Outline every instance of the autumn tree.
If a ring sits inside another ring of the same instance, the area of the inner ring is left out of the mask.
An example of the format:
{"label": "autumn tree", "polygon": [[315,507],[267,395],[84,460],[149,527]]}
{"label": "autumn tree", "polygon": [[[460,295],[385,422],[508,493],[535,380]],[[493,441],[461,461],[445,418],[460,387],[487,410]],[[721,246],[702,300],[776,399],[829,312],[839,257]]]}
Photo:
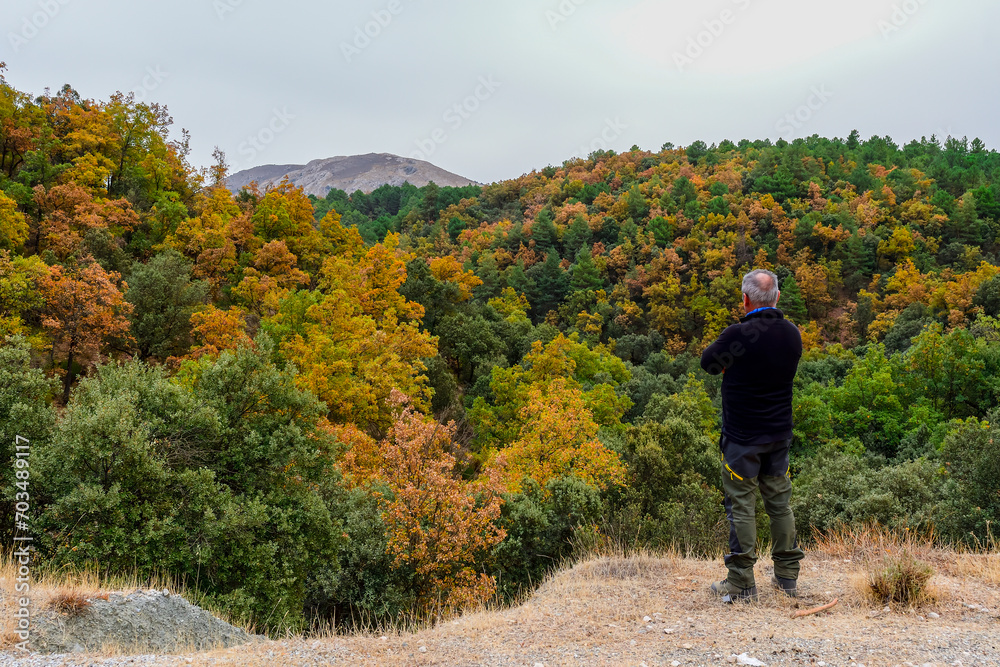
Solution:
{"label": "autumn tree", "polygon": [[41,307],[44,302],[39,289],[39,281],[48,274],[49,269],[37,256],[25,257],[18,255],[11,256],[7,250],[0,250],[0,341],[10,335],[27,333],[22,317],[24,313]]}
{"label": "autumn tree", "polygon": [[506,534],[496,524],[502,502],[497,477],[489,473],[472,482],[463,480],[457,465],[453,440],[456,424],[440,425],[417,413],[404,394],[394,389],[389,401],[398,413],[384,440],[377,442],[359,434],[353,435],[354,445],[344,458],[343,466],[352,484],[369,484],[378,496],[383,518],[389,535],[388,548],[394,567],[412,570],[416,596],[424,611],[434,608],[457,609],[484,603],[492,597],[496,589],[495,579],[476,569],[486,555]]}
{"label": "autumn tree", "polygon": [[23,244],[28,237],[29,228],[23,213],[17,210],[17,202],[0,191],[0,250],[15,250]]}
{"label": "autumn tree", "polygon": [[378,244],[367,251],[329,257],[324,263],[317,292],[291,294],[282,301],[276,314],[268,318],[265,324],[281,341],[280,351],[302,371],[298,382],[328,403],[331,419],[340,423],[352,423],[377,432],[391,423],[386,401],[394,388],[408,394],[419,408],[426,408],[429,397],[422,359],[436,356],[436,340],[420,328],[423,307],[403,297],[399,290],[406,280],[405,264],[396,249],[396,239],[391,234],[384,244]]}
{"label": "autumn tree", "polygon": [[45,301],[42,324],[53,338],[52,358],[64,362],[62,402],[66,403],[79,366],[87,369],[95,364],[111,342],[129,338],[129,316],[134,308],[126,300],[118,285],[121,276],[114,272],[106,272],[95,262],[79,268],[69,269],[54,265],[39,281],[39,287]]}
{"label": "autumn tree", "polygon": [[617,480],[620,472],[614,455],[595,438],[598,426],[620,427],[620,418],[631,406],[630,398],[617,394],[616,387],[629,379],[630,375],[624,364],[601,346],[594,350],[574,339],[560,335],[547,346],[536,342],[521,364],[509,369],[494,368],[491,385],[494,396],[493,404],[477,397],[469,415],[476,428],[476,444],[490,469],[497,471],[508,489],[517,490],[526,474],[544,487],[548,480],[572,472],[599,488]]}

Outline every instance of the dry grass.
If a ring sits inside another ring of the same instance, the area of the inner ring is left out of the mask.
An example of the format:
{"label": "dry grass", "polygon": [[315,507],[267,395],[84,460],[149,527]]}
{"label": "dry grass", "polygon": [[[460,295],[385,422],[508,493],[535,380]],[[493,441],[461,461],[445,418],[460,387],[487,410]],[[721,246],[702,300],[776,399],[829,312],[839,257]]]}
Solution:
{"label": "dry grass", "polygon": [[[81,613],[91,605],[90,600],[83,591],[70,587],[53,590],[49,593],[48,600],[48,607],[56,611],[70,616],[74,616]],[[106,598],[108,594],[102,594],[98,593]]]}
{"label": "dry grass", "polygon": [[[856,549],[839,540],[832,552],[810,550],[800,580],[800,598],[792,600],[767,586],[771,561],[762,557],[757,568],[760,602],[726,607],[707,591],[709,584],[725,574],[721,559],[697,560],[674,554],[633,553],[625,556],[614,549],[558,571],[518,608],[480,610],[413,632],[368,633],[271,642],[194,656],[194,664],[273,667],[307,664],[397,665],[512,664],[576,665],[663,664],[723,664],[730,655],[746,652],[772,665],[824,660],[830,664],[848,664],[863,654],[865,665],[898,664],[903,661],[944,662],[940,655],[927,653],[927,645],[945,645],[960,623],[962,637],[972,637],[971,647],[994,645],[995,619],[964,608],[963,601],[986,606],[998,595],[997,586],[940,572],[934,576],[949,593],[940,596],[934,609],[944,620],[930,623],[913,611],[882,612],[851,593],[852,579],[860,574],[858,554],[876,549],[873,543]],[[792,621],[791,612],[830,602],[836,596],[842,604],[819,615]],[[931,553],[932,560],[953,563],[960,555],[950,550]]]}
{"label": "dry grass", "polygon": [[[585,561],[566,565],[541,585],[523,604],[513,608],[490,607],[432,624],[417,624],[407,630],[369,627],[366,632],[343,635],[328,626],[322,633],[161,660],[162,664],[279,667],[307,664],[396,665],[605,664],[723,664],[730,655],[746,652],[772,665],[824,660],[829,664],[848,664],[862,655],[866,665],[898,664],[904,661],[950,663],[957,659],[989,665],[994,658],[996,614],[991,611],[999,592],[997,554],[967,553],[931,547],[925,536],[895,536],[872,529],[826,535],[807,555],[799,584],[800,598],[790,599],[769,587],[771,562],[763,556],[756,567],[761,599],[755,604],[726,606],[708,592],[708,586],[726,572],[721,559],[694,559],[675,554],[638,553],[606,547]],[[930,586],[936,597],[933,606],[920,611],[896,605],[891,612],[873,609],[871,601],[851,586],[865,575],[864,564],[905,551],[934,565],[936,573]],[[837,596],[842,603],[819,615],[793,620],[790,612],[826,604]],[[924,615],[933,610],[941,619],[931,622]],[[974,661],[962,652],[972,651]]]}
{"label": "dry grass", "polygon": [[[31,601],[32,616],[49,611],[69,615],[82,614],[94,600],[109,600],[109,593],[126,593],[138,590],[167,590],[173,595],[181,595],[191,602],[207,609],[223,620],[253,635],[257,630],[249,624],[230,618],[224,611],[214,607],[172,578],[159,575],[144,577],[134,574],[109,576],[93,568],[64,568],[54,569],[32,562],[30,566],[30,590],[27,595]],[[18,607],[18,599],[26,594],[16,590],[19,565],[10,551],[0,552],[0,650],[13,647],[21,639],[15,634],[16,624],[14,613]],[[135,654],[131,647],[108,644],[94,655],[119,656]]]}
{"label": "dry grass", "polygon": [[987,524],[987,536],[985,540],[977,540],[975,546],[960,552],[951,569],[956,575],[972,577],[991,584],[1000,584],[1000,541],[993,533],[991,526]]}
{"label": "dry grass", "polygon": [[858,567],[850,577],[850,589],[854,595],[853,600],[871,606],[891,605],[908,608],[920,607],[934,602],[945,593],[931,582],[935,569],[930,562],[942,564],[954,562],[957,554],[952,550],[936,546],[933,530],[922,534],[912,531],[892,531],[876,524],[871,524],[859,527],[842,527],[818,535],[815,540],[816,549],[856,563]]}
{"label": "dry grass", "polygon": [[989,584],[1000,585],[1000,552],[995,551],[991,553],[959,554],[954,565],[949,569],[957,575],[971,577]]}
{"label": "dry grass", "polygon": [[868,565],[864,591],[877,605],[892,604],[910,607],[917,607],[933,602],[936,596],[933,588],[928,585],[929,581],[934,574],[934,569],[928,564],[905,552],[897,555],[887,556]]}
{"label": "dry grass", "polygon": [[876,524],[868,524],[860,527],[841,527],[816,535],[814,539],[814,550],[838,557],[859,560],[873,560],[883,556],[906,552],[925,559],[935,558],[935,554],[940,555],[943,551],[937,544],[933,530],[923,533],[912,531],[893,531]]}

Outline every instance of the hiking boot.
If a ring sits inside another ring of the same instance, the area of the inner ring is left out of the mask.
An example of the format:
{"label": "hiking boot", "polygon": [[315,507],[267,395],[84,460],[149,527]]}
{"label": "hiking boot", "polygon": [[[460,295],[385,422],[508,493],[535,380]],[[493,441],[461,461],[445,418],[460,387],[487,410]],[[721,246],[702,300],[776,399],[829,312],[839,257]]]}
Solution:
{"label": "hiking boot", "polygon": [[797,580],[793,579],[787,579],[775,576],[772,577],[772,583],[774,587],[780,590],[788,596],[793,598],[797,597]]}
{"label": "hiking boot", "polygon": [[710,588],[713,593],[721,597],[722,603],[731,604],[737,602],[752,602],[758,600],[758,592],[756,586],[742,589],[735,586],[726,580],[713,583]]}

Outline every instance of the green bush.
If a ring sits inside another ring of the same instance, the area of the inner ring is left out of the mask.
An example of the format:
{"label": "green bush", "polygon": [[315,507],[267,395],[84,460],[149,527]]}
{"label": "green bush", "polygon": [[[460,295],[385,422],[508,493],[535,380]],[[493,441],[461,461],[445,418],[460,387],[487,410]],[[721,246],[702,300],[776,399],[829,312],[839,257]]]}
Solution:
{"label": "green bush", "polygon": [[955,539],[971,542],[986,540],[992,523],[994,532],[1000,520],[1000,440],[995,423],[1000,417],[1000,411],[993,411],[988,421],[981,422],[975,419],[955,423],[945,438],[941,454],[947,479],[944,490],[945,497],[940,524],[942,532]]}
{"label": "green bush", "polygon": [[294,376],[269,363],[270,344],[260,339],[258,349],[224,353],[217,361],[202,360],[188,375],[188,385],[167,378],[161,370],[136,362],[104,366],[80,383],[50,443],[37,449],[37,498],[45,505],[37,521],[46,555],[53,565],[93,563],[107,572],[175,575],[236,617],[267,629],[301,628],[307,581],[314,570],[336,563],[341,534],[330,511],[339,494],[339,478],[332,466],[332,444],[316,424],[326,409],[314,397],[294,387]]}
{"label": "green bush", "polygon": [[859,526],[875,522],[890,528],[926,530],[934,525],[939,514],[943,491],[943,480],[938,462],[922,459],[880,466],[878,460],[846,453],[834,443],[822,448],[817,455],[802,462],[801,471],[794,479],[792,505],[799,533],[807,536],[814,530],[826,531],[842,525]]}
{"label": "green bush", "polygon": [[629,427],[620,438],[608,437],[608,444],[617,451],[626,466],[627,481],[624,487],[612,489],[606,494],[609,510],[608,531],[617,534],[627,547],[676,548],[699,554],[715,553],[724,543],[727,530],[722,505],[722,493],[718,487],[720,478],[716,443],[695,424],[669,416],[664,422],[647,422],[637,427]]}
{"label": "green bush", "polygon": [[347,539],[339,551],[337,563],[331,568],[314,573],[310,583],[307,607],[313,620],[361,628],[370,628],[404,621],[411,615],[416,603],[406,571],[393,568],[393,557],[387,553],[388,536],[378,498],[369,488],[357,488],[347,491],[332,510]]}
{"label": "green bush", "polygon": [[507,495],[501,513],[500,526],[506,530],[508,536],[495,547],[491,556],[492,574],[496,577],[499,595],[506,600],[514,600],[540,583],[548,573],[572,556],[581,532],[591,529],[600,519],[603,507],[599,491],[575,477],[563,477],[550,480],[543,490],[534,479],[525,479],[521,493]]}
{"label": "green bush", "polygon": [[31,366],[30,347],[23,337],[10,337],[0,348],[0,465],[4,466],[0,480],[0,543],[13,544],[13,530],[15,515],[15,494],[20,490],[15,487],[15,469],[13,463],[17,436],[27,439],[29,448],[29,466],[33,465],[33,454],[50,438],[55,419],[55,412],[50,405],[51,398],[58,389],[58,383]]}

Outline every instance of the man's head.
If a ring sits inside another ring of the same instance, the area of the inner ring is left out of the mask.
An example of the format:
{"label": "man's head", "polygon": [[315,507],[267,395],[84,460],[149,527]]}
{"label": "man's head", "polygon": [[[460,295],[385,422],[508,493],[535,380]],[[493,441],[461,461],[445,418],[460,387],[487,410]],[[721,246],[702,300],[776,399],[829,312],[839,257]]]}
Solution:
{"label": "man's head", "polygon": [[773,272],[762,269],[757,269],[745,275],[742,283],[743,301],[744,309],[749,312],[758,308],[776,306],[780,295],[777,276]]}

